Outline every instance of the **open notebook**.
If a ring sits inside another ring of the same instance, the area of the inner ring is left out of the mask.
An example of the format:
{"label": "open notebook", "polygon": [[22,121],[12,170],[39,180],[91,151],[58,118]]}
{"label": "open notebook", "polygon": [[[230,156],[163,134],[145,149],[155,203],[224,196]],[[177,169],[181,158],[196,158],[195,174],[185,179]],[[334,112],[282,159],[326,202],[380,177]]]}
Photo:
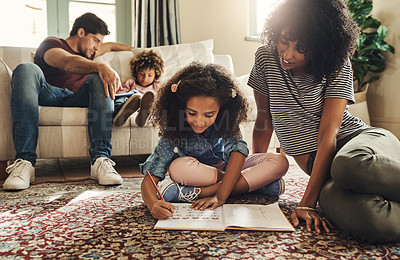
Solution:
{"label": "open notebook", "polygon": [[181,230],[202,230],[223,231],[227,229],[257,230],[262,231],[293,231],[295,230],[282,212],[277,203],[266,205],[244,204],[226,204],[213,210],[207,209],[202,211],[190,209],[190,203],[172,203],[175,207],[175,211],[172,217],[165,220],[159,220],[154,227],[156,229]]}
{"label": "open notebook", "polygon": [[134,90],[124,93],[117,94],[114,96],[118,97],[122,97],[126,96],[124,97],[129,97],[133,95],[134,94],[139,93],[138,91]]}

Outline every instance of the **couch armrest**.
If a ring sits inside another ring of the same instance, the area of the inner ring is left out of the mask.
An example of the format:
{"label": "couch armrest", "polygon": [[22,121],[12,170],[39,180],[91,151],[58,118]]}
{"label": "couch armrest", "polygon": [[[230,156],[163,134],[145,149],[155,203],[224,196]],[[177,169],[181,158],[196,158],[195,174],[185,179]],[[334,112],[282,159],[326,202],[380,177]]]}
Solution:
{"label": "couch armrest", "polygon": [[218,64],[225,66],[233,75],[234,73],[234,68],[232,58],[230,55],[225,55],[218,54],[214,55],[214,61],[217,65]]}
{"label": "couch armrest", "polygon": [[10,108],[11,82],[11,78],[12,72],[6,64],[1,58],[0,60],[0,126],[0,161],[9,160],[14,158],[15,153],[12,138],[12,120]]}

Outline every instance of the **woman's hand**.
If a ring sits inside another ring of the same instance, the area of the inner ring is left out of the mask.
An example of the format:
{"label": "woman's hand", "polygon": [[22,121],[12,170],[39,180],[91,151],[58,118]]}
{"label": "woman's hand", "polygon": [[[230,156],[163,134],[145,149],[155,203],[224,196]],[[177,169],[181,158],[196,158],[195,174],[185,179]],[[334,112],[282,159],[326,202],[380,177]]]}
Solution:
{"label": "woman's hand", "polygon": [[329,233],[330,229],[328,228],[333,228],[333,226],[329,220],[325,218],[320,216],[314,211],[306,209],[297,209],[291,214],[291,218],[293,223],[295,227],[299,225],[299,218],[305,220],[306,224],[307,231],[310,232],[312,231],[312,226],[314,223],[314,227],[317,233],[320,234],[322,233],[321,229],[321,225],[325,232]]}
{"label": "woman's hand", "polygon": [[194,201],[190,208],[192,208],[196,210],[203,210],[207,208],[209,208],[212,210],[224,204],[225,202],[225,200],[219,199],[217,195],[213,195],[215,196],[203,198],[198,200]]}
{"label": "woman's hand", "polygon": [[166,219],[170,217],[172,217],[175,208],[171,203],[163,201],[164,200],[159,200],[153,204],[150,210],[151,213],[154,218],[161,220]]}

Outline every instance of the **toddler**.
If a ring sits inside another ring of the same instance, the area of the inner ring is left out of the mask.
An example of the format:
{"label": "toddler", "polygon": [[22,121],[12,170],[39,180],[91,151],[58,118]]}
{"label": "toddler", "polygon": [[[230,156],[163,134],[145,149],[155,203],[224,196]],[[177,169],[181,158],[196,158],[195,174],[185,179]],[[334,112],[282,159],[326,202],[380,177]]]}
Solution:
{"label": "toddler", "polygon": [[155,94],[159,90],[160,83],[158,80],[163,72],[164,63],[161,57],[152,50],[144,50],[133,57],[130,63],[132,77],[124,82],[121,89],[117,92],[115,102],[115,114],[113,122],[115,126],[122,126],[128,118],[135,112],[139,110],[135,121],[137,125],[142,127],[145,124],[150,112],[149,112],[154,100]]}

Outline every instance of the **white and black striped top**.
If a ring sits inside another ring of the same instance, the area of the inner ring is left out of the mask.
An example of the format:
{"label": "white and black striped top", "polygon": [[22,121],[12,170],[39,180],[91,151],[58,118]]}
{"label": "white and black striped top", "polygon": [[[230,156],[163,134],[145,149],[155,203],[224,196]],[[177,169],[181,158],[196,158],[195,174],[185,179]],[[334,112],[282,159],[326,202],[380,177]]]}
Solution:
{"label": "white and black striped top", "polygon": [[[264,46],[260,46],[256,53],[255,62],[249,78],[248,85],[258,92],[269,97],[269,107],[272,119],[272,123],[280,143],[281,148],[287,155],[294,156],[314,152],[317,150],[317,139],[324,101],[327,98],[343,98],[348,100],[350,104],[354,103],[353,79],[350,60],[348,61],[338,73],[327,80],[323,79],[320,83],[313,76],[309,74],[305,76],[292,76],[289,70],[282,69],[278,55],[269,51]],[[356,117],[352,116],[348,111],[348,106],[346,106],[341,127],[338,134],[337,141],[348,135],[360,129],[369,127]]]}

